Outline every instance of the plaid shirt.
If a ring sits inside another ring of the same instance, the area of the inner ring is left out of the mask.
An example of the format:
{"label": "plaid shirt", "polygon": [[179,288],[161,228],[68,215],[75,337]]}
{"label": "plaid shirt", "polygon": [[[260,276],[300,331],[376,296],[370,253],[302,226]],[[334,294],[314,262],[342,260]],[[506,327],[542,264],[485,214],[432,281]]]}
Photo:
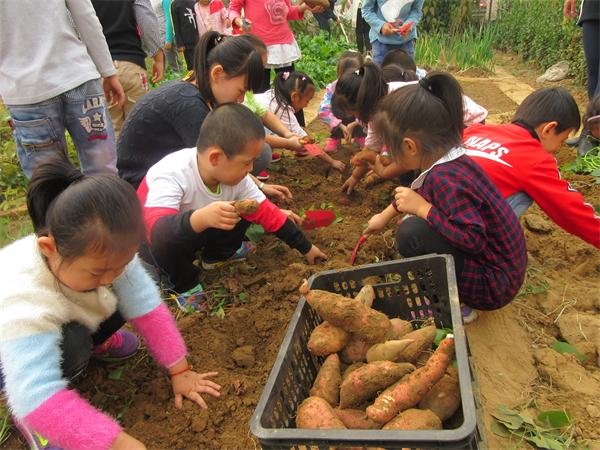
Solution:
{"label": "plaid shirt", "polygon": [[517,218],[498,190],[480,167],[466,155],[464,148],[454,148],[428,170],[422,173],[413,183],[411,187],[433,205],[428,215],[427,220],[431,227],[452,245],[464,253],[464,267],[462,273],[457,275],[460,301],[478,309],[489,310],[500,308],[510,302],[515,296],[523,283],[527,264],[527,253],[524,234]]}

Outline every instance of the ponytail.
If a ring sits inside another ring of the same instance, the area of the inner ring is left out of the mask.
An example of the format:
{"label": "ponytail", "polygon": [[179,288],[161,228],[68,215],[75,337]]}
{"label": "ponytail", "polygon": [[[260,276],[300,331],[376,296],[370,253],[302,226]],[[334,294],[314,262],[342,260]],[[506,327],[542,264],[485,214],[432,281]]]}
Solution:
{"label": "ponytail", "polygon": [[348,110],[356,110],[360,119],[364,122],[368,122],[378,102],[387,92],[387,85],[383,79],[383,75],[380,68],[372,62],[368,61],[357,69],[345,71],[336,83],[336,88],[331,101],[331,108],[334,115],[339,118],[345,118],[350,115]]}
{"label": "ponytail", "polygon": [[314,88],[314,81],[307,75],[298,71],[291,72],[278,72],[273,83],[273,100],[278,104],[273,114],[277,114],[281,109],[285,109],[292,106],[291,101],[291,95],[294,91],[302,96],[310,86]]}
{"label": "ponytail", "polygon": [[395,82],[406,82],[417,81],[418,79],[417,75],[412,70],[407,70],[399,64],[390,64],[382,67],[382,74],[384,79],[386,83]]}
{"label": "ponytail", "polygon": [[389,94],[382,100],[374,119],[374,127],[382,137],[383,141],[393,153],[397,154],[400,150],[403,139],[409,137],[418,141],[424,152],[435,153],[446,151],[462,144],[462,135],[464,127],[464,112],[462,90],[458,82],[448,73],[431,73],[416,83],[405,86]]}
{"label": "ponytail", "polygon": [[194,74],[191,80],[195,80],[202,96],[206,101],[216,106],[216,102],[210,84],[210,70],[216,64],[220,64],[228,77],[247,76],[247,85],[249,90],[258,90],[262,83],[264,71],[262,56],[266,51],[266,47],[258,38],[252,37],[237,36],[231,37],[225,36],[215,31],[211,31],[203,34],[195,49],[194,58]]}
{"label": "ponytail", "polygon": [[145,232],[141,206],[134,189],[128,183],[114,175],[104,174],[85,176],[72,166],[65,155],[53,155],[39,164],[32,174],[27,195],[27,206],[37,236],[53,235],[58,252],[64,260],[68,260],[82,255],[90,248],[97,252],[118,251],[141,245]]}

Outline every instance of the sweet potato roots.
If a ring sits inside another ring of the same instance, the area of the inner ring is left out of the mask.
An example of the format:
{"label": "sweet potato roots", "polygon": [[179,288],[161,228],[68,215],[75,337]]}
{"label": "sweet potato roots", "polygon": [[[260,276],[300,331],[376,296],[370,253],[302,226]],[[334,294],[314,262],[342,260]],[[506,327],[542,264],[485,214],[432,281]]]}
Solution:
{"label": "sweet potato roots", "polygon": [[446,373],[430,390],[419,403],[419,408],[431,410],[439,417],[441,421],[445,421],[455,413],[459,406],[461,401],[459,384],[457,372],[453,369],[449,368]]}
{"label": "sweet potato roots", "polygon": [[429,410],[409,409],[402,412],[383,427],[386,430],[437,430],[442,429],[442,423],[438,416]]}
{"label": "sweet potato roots", "polygon": [[367,407],[367,415],[373,420],[379,423],[387,423],[399,412],[416,406],[431,388],[435,384],[442,378],[450,363],[454,352],[454,339],[451,337],[446,337],[440,344],[438,348],[424,366],[405,376],[399,381],[379,395],[372,406]]}
{"label": "sweet potato roots", "polygon": [[296,428],[313,429],[346,429],[343,423],[336,415],[333,409],[327,401],[319,397],[309,397],[302,402],[297,411],[296,420]]}
{"label": "sweet potato roots", "polygon": [[310,396],[319,397],[327,401],[332,406],[336,406],[339,401],[339,396],[341,379],[340,366],[340,361],[337,354],[332,354],[326,358],[318,373],[315,381],[310,391]]}
{"label": "sweet potato roots", "polygon": [[309,350],[313,355],[320,356],[325,356],[334,353],[336,353],[343,349],[348,343],[351,336],[348,332],[325,321],[316,327],[311,334],[307,346]]}
{"label": "sweet potato roots", "polygon": [[344,424],[348,429],[380,429],[381,425],[373,421],[366,416],[366,412],[364,410],[356,409],[343,409],[337,408],[333,410],[337,416]]}

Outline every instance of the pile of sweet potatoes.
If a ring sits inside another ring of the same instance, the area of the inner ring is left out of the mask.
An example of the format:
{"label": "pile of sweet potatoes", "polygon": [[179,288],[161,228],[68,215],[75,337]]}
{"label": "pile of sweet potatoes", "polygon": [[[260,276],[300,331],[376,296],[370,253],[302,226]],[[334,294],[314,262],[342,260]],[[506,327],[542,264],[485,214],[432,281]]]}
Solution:
{"label": "pile of sweet potatoes", "polygon": [[384,314],[371,308],[375,295],[372,286],[365,286],[354,299],[322,290],[309,290],[305,281],[300,290],[309,304],[324,320],[311,334],[307,347],[313,355],[326,357],[307,398],[297,407],[296,428],[325,429],[378,429],[415,430],[442,429],[444,421],[451,417],[460,405],[460,392],[457,372],[451,365],[454,354],[454,338],[450,335],[443,338],[434,352],[432,349],[436,335],[435,325],[426,323],[415,331],[409,322],[399,319],[390,319]]}

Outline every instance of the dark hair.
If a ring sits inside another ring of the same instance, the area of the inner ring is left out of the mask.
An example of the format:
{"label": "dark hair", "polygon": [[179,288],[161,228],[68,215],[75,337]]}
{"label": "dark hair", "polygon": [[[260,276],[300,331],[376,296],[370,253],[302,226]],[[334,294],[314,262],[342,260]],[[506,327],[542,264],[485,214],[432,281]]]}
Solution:
{"label": "dark hair", "polygon": [[462,89],[452,75],[445,73],[430,73],[418,82],[398,89],[386,96],[381,102],[373,120],[375,130],[395,156],[399,154],[401,141],[407,136],[419,142],[423,152],[438,153],[441,149],[448,150],[453,147],[461,145],[464,125]]}
{"label": "dark hair", "polygon": [[579,110],[577,104],[571,94],[564,87],[552,87],[550,88],[542,88],[532,93],[525,98],[515,113],[512,120],[522,122],[535,129],[542,123],[556,121],[558,124],[555,132],[560,133],[569,129],[579,129],[581,123]]}
{"label": "dark hair", "polygon": [[332,113],[337,117],[343,118],[348,116],[347,109],[354,109],[358,111],[359,118],[364,122],[368,122],[380,99],[386,95],[388,89],[381,70],[375,63],[368,61],[359,68],[353,71],[347,71],[338,79],[335,91],[332,97],[331,103]]}
{"label": "dark hair", "polygon": [[291,94],[295,91],[302,97],[309,88],[315,88],[313,80],[309,76],[302,72],[296,71],[291,72],[278,72],[273,83],[273,100],[276,102],[277,106],[274,112],[276,115],[280,109],[285,109],[292,106],[291,101]]}
{"label": "dark hair", "polygon": [[247,143],[256,140],[264,139],[265,135],[264,127],[257,115],[244,105],[235,103],[225,103],[212,110],[206,117],[200,129],[199,136],[197,142],[197,150],[200,153],[211,147],[217,147],[223,150],[223,151],[228,158],[232,158],[236,155],[242,153]]}
{"label": "dark hair", "polygon": [[[593,97],[589,102],[587,106],[585,116],[585,120],[586,122],[592,117],[600,115],[600,94],[598,94]],[[596,120],[600,120],[600,119],[596,119]]]}
{"label": "dark hair", "polygon": [[35,233],[39,236],[53,235],[58,252],[64,260],[69,260],[83,255],[90,250],[97,252],[117,252],[135,245],[140,245],[144,237],[145,231],[141,205],[132,186],[115,175],[107,174],[84,175],[70,164],[65,155],[53,155],[40,163],[34,171],[28,188],[27,203],[29,214],[32,220]]}
{"label": "dark hair", "polygon": [[409,54],[404,51],[400,49],[395,49],[388,52],[384,57],[381,63],[381,67],[384,68],[391,64],[396,64],[401,66],[416,73],[417,68],[413,58]]}
{"label": "dark hair", "polygon": [[336,71],[338,79],[344,73],[348,70],[354,70],[360,67],[364,62],[364,58],[362,54],[356,51],[352,50],[347,50],[342,53],[338,62]]}
{"label": "dark hair", "polygon": [[407,82],[419,80],[414,71],[409,70],[405,70],[401,65],[395,64],[389,64],[382,68],[382,72],[384,80],[388,83],[391,82]]}
{"label": "dark hair", "polygon": [[232,77],[247,75],[247,85],[249,90],[259,90],[264,74],[261,52],[257,46],[259,38],[238,36],[227,37],[215,31],[211,31],[203,34],[195,49],[194,58],[194,74],[190,81],[195,81],[204,99],[212,104],[216,104],[210,84],[210,70],[213,65],[220,64],[227,76]]}

